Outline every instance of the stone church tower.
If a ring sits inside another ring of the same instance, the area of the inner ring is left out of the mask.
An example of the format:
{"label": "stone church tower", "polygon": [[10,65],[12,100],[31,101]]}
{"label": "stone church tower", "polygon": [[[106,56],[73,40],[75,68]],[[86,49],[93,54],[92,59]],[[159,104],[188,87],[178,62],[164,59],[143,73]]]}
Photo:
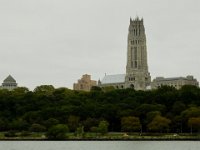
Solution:
{"label": "stone church tower", "polygon": [[130,19],[130,21],[127,45],[127,64],[126,69],[125,84],[125,88],[133,88],[136,90],[146,90],[147,86],[149,86],[151,81],[150,73],[148,71],[147,58],[147,54],[146,39],[145,30],[143,22],[143,19],[139,19],[138,17],[135,19]]}

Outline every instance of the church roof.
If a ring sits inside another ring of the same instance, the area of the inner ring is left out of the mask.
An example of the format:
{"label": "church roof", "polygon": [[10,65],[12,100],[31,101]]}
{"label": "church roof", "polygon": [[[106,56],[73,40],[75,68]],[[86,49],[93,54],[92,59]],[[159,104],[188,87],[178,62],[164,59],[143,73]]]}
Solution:
{"label": "church roof", "polygon": [[122,83],[125,82],[125,74],[117,74],[115,75],[107,75],[102,79],[101,83],[104,84],[118,83]]}
{"label": "church roof", "polygon": [[13,82],[11,83],[15,82],[16,84],[16,80],[10,75],[4,80],[4,83],[8,83]]}

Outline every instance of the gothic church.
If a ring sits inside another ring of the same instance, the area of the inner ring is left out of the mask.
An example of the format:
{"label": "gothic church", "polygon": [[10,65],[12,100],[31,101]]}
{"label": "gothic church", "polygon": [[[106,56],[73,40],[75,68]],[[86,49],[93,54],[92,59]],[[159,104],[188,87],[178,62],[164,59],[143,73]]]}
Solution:
{"label": "gothic church", "polygon": [[150,85],[151,81],[151,77],[149,72],[148,71],[147,56],[147,52],[146,39],[145,30],[143,22],[143,19],[139,19],[137,16],[134,20],[130,19],[129,32],[128,31],[127,50],[127,59],[126,74],[109,75],[105,75],[105,77],[97,84],[101,87],[112,86],[119,89],[128,88],[133,88],[136,90],[146,90]]}

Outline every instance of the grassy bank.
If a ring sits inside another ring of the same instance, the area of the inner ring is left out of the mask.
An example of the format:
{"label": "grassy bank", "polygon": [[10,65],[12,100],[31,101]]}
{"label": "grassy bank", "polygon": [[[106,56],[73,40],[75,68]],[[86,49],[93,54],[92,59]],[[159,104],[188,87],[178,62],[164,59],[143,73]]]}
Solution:
{"label": "grassy bank", "polygon": [[[66,138],[62,140],[134,140],[157,140],[198,140],[199,142],[200,138],[200,134],[160,134],[153,133],[155,134],[147,134],[145,133],[141,135],[138,133],[129,134],[117,132],[118,133],[109,133],[105,135],[103,135],[96,133],[85,133],[82,135],[77,135],[73,133],[70,133],[66,134]],[[45,135],[44,133],[28,133],[18,132],[13,136],[8,137],[5,132],[1,132],[0,135],[0,140],[48,140]]]}

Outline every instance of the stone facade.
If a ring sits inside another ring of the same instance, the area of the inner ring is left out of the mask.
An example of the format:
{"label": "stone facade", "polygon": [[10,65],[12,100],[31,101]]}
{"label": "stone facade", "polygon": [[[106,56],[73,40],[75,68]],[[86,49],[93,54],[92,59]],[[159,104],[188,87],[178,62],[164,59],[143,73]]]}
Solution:
{"label": "stone facade", "polygon": [[156,89],[160,87],[165,85],[168,86],[172,86],[176,88],[176,89],[180,89],[182,86],[186,85],[190,85],[199,86],[199,83],[198,82],[193,76],[189,75],[186,77],[177,77],[171,78],[157,77],[152,81],[151,86],[152,89]]}
{"label": "stone facade", "polygon": [[118,89],[129,88],[133,88],[136,90],[145,90],[156,89],[162,85],[173,86],[177,89],[179,89],[184,85],[193,85],[198,86],[199,84],[197,80],[192,76],[182,77],[166,78],[162,77],[158,77],[151,82],[151,77],[149,71],[148,72],[147,53],[146,38],[144,25],[143,23],[143,19],[139,19],[137,16],[134,20],[130,19],[130,23],[129,28],[127,44],[127,57],[126,74],[110,75],[105,75],[105,76],[102,80],[98,82],[99,87],[113,86],[113,87]]}
{"label": "stone facade", "polygon": [[81,79],[79,79],[77,83],[74,83],[73,88],[75,90],[90,91],[92,86],[97,86],[97,82],[95,80],[91,80],[91,75],[86,74],[84,75],[83,75]]}
{"label": "stone facade", "polygon": [[125,84],[125,88],[133,88],[137,90],[146,90],[146,87],[150,85],[151,79],[149,71],[148,73],[147,56],[147,52],[146,39],[145,30],[143,22],[143,19],[140,20],[138,17],[134,20],[130,19],[130,21],[127,45],[128,45],[127,49],[127,62],[126,71]]}
{"label": "stone facade", "polygon": [[3,81],[1,88],[0,86],[1,89],[6,89],[10,91],[16,88],[17,88],[17,84],[15,79],[10,75]]}
{"label": "stone facade", "polygon": [[120,75],[112,75],[106,76],[99,82],[99,86],[102,87],[109,86],[113,86],[116,88],[133,88],[136,90],[146,90],[147,86],[149,86],[151,81],[150,73],[148,71],[147,58],[147,54],[146,39],[145,30],[143,22],[143,19],[139,19],[138,16],[135,20],[130,19],[129,32],[128,31],[127,47],[127,57],[126,74]]}

